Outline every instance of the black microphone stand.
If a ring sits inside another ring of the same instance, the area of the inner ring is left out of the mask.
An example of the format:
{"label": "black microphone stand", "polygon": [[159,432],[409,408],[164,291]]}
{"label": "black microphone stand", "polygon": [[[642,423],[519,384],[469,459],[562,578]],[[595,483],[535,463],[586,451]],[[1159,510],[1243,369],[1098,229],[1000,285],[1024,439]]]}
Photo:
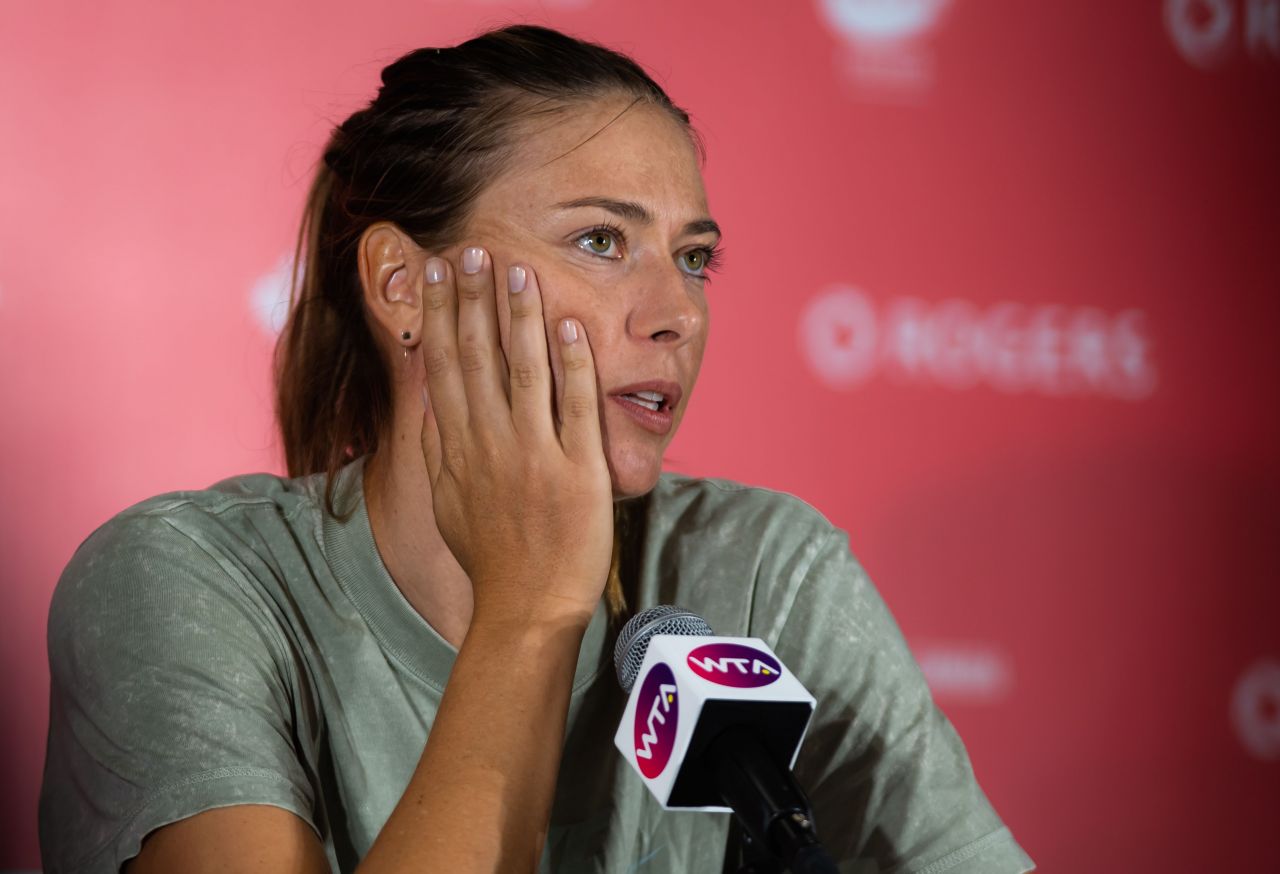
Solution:
{"label": "black microphone stand", "polygon": [[707,748],[705,761],[716,779],[723,802],[732,809],[743,831],[743,864],[737,874],[780,874],[786,870],[796,874],[838,874],[835,863],[819,842],[808,799],[785,764],[777,762],[758,738],[748,729],[735,725],[719,735]]}

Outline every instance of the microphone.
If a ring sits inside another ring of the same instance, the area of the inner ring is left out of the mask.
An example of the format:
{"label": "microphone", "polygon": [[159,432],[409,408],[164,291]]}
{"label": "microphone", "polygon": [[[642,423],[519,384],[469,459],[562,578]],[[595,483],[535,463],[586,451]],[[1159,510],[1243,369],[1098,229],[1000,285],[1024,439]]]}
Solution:
{"label": "microphone", "polygon": [[631,694],[615,737],[616,746],[665,810],[733,812],[744,833],[747,862],[742,871],[760,872],[790,870],[796,874],[838,871],[818,840],[810,803],[791,772],[816,702],[761,639],[716,636],[704,618],[676,606],[658,605],[635,615],[623,628],[615,646],[615,666],[621,687]]}

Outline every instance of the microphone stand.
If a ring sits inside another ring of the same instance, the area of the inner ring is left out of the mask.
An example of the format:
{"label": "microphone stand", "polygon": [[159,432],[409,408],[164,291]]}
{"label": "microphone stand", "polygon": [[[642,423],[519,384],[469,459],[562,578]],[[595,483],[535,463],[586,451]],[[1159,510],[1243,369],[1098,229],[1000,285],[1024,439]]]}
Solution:
{"label": "microphone stand", "polygon": [[781,874],[784,870],[797,874],[838,874],[836,865],[818,839],[809,802],[789,769],[776,761],[763,744],[751,731],[735,725],[722,733],[707,747],[706,762],[715,777],[723,802],[733,810],[743,832],[743,865],[737,874]]}

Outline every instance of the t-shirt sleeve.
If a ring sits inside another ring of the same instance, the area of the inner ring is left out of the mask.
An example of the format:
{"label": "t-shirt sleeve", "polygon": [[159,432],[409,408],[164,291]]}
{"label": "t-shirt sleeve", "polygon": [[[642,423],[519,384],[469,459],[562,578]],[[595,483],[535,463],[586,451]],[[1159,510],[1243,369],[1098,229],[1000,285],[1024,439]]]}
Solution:
{"label": "t-shirt sleeve", "polygon": [[300,762],[293,730],[293,696],[284,638],[242,570],[206,542],[157,514],[112,519],[81,545],[61,577],[52,600],[48,630],[51,689],[49,742],[40,803],[40,838],[45,872],[118,872],[150,831],[209,809],[240,804],[271,804],[291,811],[313,825],[313,791]]}
{"label": "t-shirt sleeve", "polygon": [[844,872],[930,874],[1016,874],[1033,869],[1033,863],[1000,820],[977,783],[966,750],[950,722],[938,708],[889,610],[849,549],[847,535],[823,522],[821,530],[793,553],[782,596],[789,601],[785,622],[771,641],[785,664],[802,680],[817,699],[817,709],[796,766],[797,778],[810,794],[820,835]]}

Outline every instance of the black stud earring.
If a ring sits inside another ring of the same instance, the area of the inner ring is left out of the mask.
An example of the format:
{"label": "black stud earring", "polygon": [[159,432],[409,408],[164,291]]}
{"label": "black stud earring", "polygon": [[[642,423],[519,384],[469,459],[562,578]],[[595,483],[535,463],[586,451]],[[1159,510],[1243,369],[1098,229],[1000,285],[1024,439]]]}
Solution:
{"label": "black stud earring", "polygon": [[402,340],[408,341],[411,337],[411,332],[407,331],[403,331],[401,336]]}

